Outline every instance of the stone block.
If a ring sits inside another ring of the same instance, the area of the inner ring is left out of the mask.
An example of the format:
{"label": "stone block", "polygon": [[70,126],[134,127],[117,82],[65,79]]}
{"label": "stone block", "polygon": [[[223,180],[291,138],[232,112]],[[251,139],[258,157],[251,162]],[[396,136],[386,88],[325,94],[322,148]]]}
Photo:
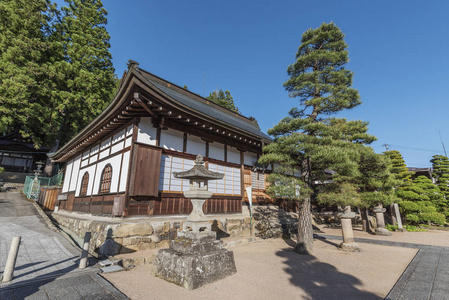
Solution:
{"label": "stone block", "polygon": [[150,224],[142,223],[138,223],[134,224],[123,224],[119,225],[114,233],[115,237],[121,237],[140,236],[147,236],[153,234],[153,228]]}
{"label": "stone block", "polygon": [[226,224],[226,229],[228,233],[232,232],[230,231],[241,230],[242,226],[242,224],[240,220],[235,219],[233,220],[228,220]]}
{"label": "stone block", "polygon": [[163,249],[158,252],[156,260],[154,261],[152,273],[156,276],[181,286],[187,289],[192,290],[232,275],[237,272],[234,260],[233,252],[223,249],[211,253],[196,255],[189,255],[181,254],[170,249]]}
{"label": "stone block", "polygon": [[161,240],[160,236],[156,235],[152,235],[151,238],[151,240],[155,243],[159,243]]}
{"label": "stone block", "polygon": [[157,245],[158,248],[168,248],[169,246],[169,242],[171,241],[167,240],[164,240],[159,243]]}
{"label": "stone block", "polygon": [[99,255],[107,257],[115,255],[119,253],[120,253],[121,245],[121,239],[117,239],[115,240],[111,239],[107,239],[100,247],[98,250],[98,253]]}
{"label": "stone block", "polygon": [[157,234],[161,234],[164,230],[164,229],[163,225],[159,224],[155,225],[154,224],[153,230],[154,228],[154,234],[159,235]]}
{"label": "stone block", "polygon": [[166,233],[168,233],[170,230],[170,222],[164,222],[163,228],[163,232]]}

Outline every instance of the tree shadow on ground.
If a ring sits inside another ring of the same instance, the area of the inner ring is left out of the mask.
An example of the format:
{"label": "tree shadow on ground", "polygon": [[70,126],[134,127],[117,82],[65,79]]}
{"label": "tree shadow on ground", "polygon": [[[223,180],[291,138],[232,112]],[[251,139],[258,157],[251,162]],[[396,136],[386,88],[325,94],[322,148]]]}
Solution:
{"label": "tree shadow on ground", "polygon": [[[289,274],[291,283],[305,291],[308,295],[303,299],[383,299],[372,293],[361,290],[362,284],[359,279],[349,274],[340,272],[337,268],[330,264],[321,262],[313,255],[302,255],[293,251],[293,248],[286,248],[275,253],[280,257],[284,258],[285,272]],[[288,244],[294,243],[292,240]]]}

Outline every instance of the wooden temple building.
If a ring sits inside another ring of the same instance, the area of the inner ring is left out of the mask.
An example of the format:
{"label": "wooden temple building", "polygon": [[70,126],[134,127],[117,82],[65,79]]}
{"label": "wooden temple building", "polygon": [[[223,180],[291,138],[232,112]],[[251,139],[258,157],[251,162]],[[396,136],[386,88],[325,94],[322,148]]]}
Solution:
{"label": "wooden temple building", "polygon": [[252,186],[253,202],[271,201],[265,193],[267,172],[255,167],[264,145],[272,139],[260,130],[256,120],[238,114],[215,104],[200,96],[139,68],[138,62],[130,61],[117,93],[110,105],[93,121],[55,153],[50,156],[53,161],[65,163],[64,183],[57,203],[60,210],[81,212],[100,215],[125,216],[188,215],[192,209],[190,201],[181,194],[189,188],[187,180],[174,178],[172,173],[191,169],[197,155],[202,154],[209,170],[226,174],[223,179],[209,182],[209,190],[215,194],[202,206],[205,214],[240,213],[246,199],[245,187]]}

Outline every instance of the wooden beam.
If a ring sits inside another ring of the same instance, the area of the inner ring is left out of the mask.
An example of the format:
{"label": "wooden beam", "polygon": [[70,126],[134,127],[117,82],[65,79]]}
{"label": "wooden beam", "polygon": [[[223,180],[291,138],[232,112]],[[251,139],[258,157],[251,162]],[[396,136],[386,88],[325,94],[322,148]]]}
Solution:
{"label": "wooden beam", "polygon": [[137,103],[141,105],[142,109],[143,107],[145,111],[146,111],[153,117],[157,117],[157,114],[152,111],[142,100],[141,98],[141,94],[137,93],[134,93],[134,98],[137,102]]}

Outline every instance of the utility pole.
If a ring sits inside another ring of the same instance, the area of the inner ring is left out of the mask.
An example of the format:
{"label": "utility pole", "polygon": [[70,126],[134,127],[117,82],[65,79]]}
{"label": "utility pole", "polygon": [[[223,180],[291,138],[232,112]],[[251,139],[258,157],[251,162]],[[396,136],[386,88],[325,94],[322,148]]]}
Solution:
{"label": "utility pole", "polygon": [[446,158],[447,156],[446,150],[441,136],[440,130],[439,133],[440,138],[443,148]]}

